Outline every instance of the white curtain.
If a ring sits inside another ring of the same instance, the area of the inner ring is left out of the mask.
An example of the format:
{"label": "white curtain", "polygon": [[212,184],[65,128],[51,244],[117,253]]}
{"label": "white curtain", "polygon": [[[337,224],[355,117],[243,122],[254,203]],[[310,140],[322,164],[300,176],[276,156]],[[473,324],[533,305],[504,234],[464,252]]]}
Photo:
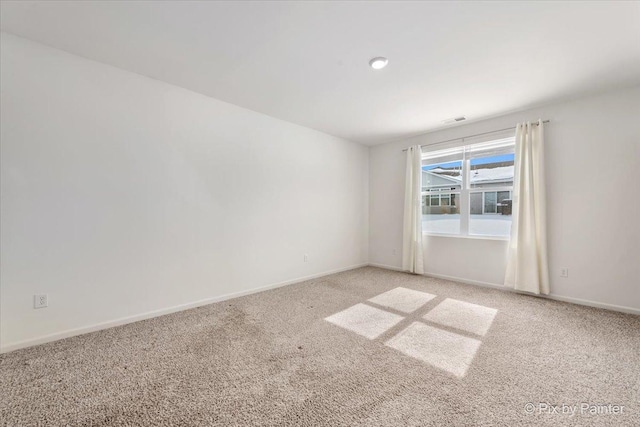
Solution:
{"label": "white curtain", "polygon": [[545,181],[544,172],[544,133],[543,124],[541,120],[534,124],[528,123],[518,124],[516,128],[515,163],[511,235],[508,252],[507,268],[505,278],[505,285],[517,290],[540,294],[549,294],[549,280],[547,254]]}
{"label": "white curtain", "polygon": [[416,274],[424,274],[424,266],[422,240],[422,218],[421,205],[422,155],[420,146],[414,146],[407,149],[405,192],[404,217],[403,252],[403,269]]}

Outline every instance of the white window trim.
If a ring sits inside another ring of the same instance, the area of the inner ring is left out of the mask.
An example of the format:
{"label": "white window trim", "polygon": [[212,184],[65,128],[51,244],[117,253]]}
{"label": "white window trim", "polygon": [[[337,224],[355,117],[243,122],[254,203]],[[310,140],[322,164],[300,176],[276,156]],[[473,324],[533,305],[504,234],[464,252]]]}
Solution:
{"label": "white window trim", "polygon": [[423,232],[423,236],[433,237],[456,238],[461,239],[484,240],[510,241],[510,236],[485,235],[472,235],[474,234],[469,235],[451,234],[441,233],[427,232]]}

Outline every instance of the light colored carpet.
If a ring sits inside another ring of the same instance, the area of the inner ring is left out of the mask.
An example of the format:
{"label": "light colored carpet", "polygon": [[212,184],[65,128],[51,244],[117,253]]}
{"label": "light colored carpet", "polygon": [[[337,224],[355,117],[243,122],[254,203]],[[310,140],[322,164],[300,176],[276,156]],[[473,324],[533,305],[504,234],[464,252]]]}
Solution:
{"label": "light colored carpet", "polygon": [[376,338],[403,320],[403,317],[380,309],[363,304],[357,304],[352,307],[328,317],[325,320],[339,326],[357,333],[367,338],[372,339]]}
{"label": "light colored carpet", "polygon": [[378,305],[406,313],[410,313],[421,307],[436,296],[431,294],[399,287],[369,299],[368,301]]}
{"label": "light colored carpet", "polygon": [[[599,425],[640,426],[640,317],[367,267],[220,303],[18,351],[0,356],[0,426],[68,425],[99,426],[256,425],[355,426]],[[397,287],[433,295],[407,306],[406,293]],[[623,405],[622,414],[610,414],[601,406],[597,415],[587,405]]]}
{"label": "light colored carpet", "polygon": [[385,344],[412,357],[416,358],[459,377],[463,377],[471,364],[476,353],[481,344],[478,340],[454,333],[429,326],[415,321],[406,329],[390,340]]}
{"label": "light colored carpet", "polygon": [[479,305],[447,298],[426,314],[422,319],[445,326],[447,326],[478,335],[485,335],[490,327],[497,312],[497,310]]}

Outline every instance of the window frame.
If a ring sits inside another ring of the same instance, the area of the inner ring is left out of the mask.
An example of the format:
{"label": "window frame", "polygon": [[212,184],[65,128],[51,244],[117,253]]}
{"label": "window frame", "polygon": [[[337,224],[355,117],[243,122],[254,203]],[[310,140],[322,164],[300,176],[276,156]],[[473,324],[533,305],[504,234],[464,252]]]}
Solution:
{"label": "window frame", "polygon": [[[482,214],[485,215],[485,193],[493,191],[496,195],[496,212],[486,215],[498,215],[498,193],[502,191],[509,191],[511,199],[513,195],[513,180],[511,186],[505,185],[485,188],[481,187],[472,187],[470,182],[471,164],[471,159],[486,157],[481,155],[483,146],[488,147],[509,148],[509,154],[513,153],[515,162],[515,135],[512,133],[505,137],[496,137],[479,142],[447,148],[442,150],[422,151],[422,161],[437,160],[439,151],[443,153],[443,158],[453,151],[461,150],[462,157],[461,164],[461,185],[460,190],[448,190],[449,195],[455,193],[459,197],[460,211],[460,230],[459,234],[423,231],[423,235],[429,236],[497,240],[509,240],[510,235],[491,235],[471,234],[469,228],[471,217],[471,209],[470,194],[475,193],[482,193]],[[428,195],[429,201],[431,196],[438,193],[422,190],[421,195]],[[441,207],[441,200],[439,196],[438,200]]]}

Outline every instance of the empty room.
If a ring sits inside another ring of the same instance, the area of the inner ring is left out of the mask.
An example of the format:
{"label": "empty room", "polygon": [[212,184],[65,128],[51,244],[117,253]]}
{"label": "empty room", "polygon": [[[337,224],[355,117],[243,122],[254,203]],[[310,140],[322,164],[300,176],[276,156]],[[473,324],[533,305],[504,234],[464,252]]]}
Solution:
{"label": "empty room", "polygon": [[422,1],[0,1],[0,426],[639,426],[640,418],[640,1]]}

